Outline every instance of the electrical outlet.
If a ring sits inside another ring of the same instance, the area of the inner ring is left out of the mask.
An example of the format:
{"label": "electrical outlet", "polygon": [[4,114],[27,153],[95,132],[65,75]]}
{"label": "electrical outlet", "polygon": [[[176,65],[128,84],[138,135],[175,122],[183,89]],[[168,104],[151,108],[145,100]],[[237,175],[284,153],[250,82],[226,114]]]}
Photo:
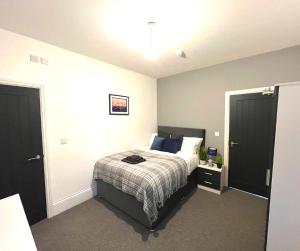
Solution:
{"label": "electrical outlet", "polygon": [[215,131],[214,134],[216,137],[219,137],[220,135],[219,131]]}
{"label": "electrical outlet", "polygon": [[68,139],[66,138],[61,138],[60,142],[62,146],[63,145],[68,143]]}
{"label": "electrical outlet", "polygon": [[46,65],[48,65],[48,58],[41,57],[40,59],[40,63]]}
{"label": "electrical outlet", "polygon": [[35,55],[31,54],[30,55],[30,61],[35,63],[39,63],[39,57]]}

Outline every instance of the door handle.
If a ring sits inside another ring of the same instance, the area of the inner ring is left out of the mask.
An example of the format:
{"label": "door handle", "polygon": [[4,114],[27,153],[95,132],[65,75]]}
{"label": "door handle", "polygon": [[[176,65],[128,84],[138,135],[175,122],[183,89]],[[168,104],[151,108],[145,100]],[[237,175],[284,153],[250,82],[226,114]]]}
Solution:
{"label": "door handle", "polygon": [[41,156],[40,155],[35,155],[37,156],[27,159],[27,161],[29,161],[37,160],[41,159]]}
{"label": "door handle", "polygon": [[230,141],[230,146],[233,147],[236,145],[239,145],[239,143],[237,142]]}

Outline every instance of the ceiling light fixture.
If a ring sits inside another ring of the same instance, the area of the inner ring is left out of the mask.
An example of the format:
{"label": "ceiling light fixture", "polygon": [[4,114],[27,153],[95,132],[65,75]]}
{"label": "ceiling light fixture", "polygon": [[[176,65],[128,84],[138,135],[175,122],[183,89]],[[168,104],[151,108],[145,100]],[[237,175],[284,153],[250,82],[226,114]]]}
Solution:
{"label": "ceiling light fixture", "polygon": [[149,43],[146,47],[145,55],[148,59],[152,60],[156,59],[158,55],[157,54],[157,50],[155,48],[153,40],[153,29],[156,24],[154,21],[151,21],[147,23],[147,24],[149,28]]}

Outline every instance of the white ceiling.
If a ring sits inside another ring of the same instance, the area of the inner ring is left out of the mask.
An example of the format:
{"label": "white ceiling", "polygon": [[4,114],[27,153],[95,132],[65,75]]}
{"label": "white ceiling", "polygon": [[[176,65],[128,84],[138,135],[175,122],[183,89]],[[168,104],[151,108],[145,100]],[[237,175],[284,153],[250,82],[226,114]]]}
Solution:
{"label": "white ceiling", "polygon": [[[107,62],[141,73],[158,78],[190,70],[267,52],[300,44],[300,0],[178,0],[148,0],[38,0],[0,0],[0,27],[18,33]],[[144,54],[149,42],[149,32],[148,21],[156,21],[153,33],[153,42],[158,55],[157,59],[153,60],[147,59]],[[177,48],[185,51],[187,58],[183,59],[176,57],[175,52]]]}

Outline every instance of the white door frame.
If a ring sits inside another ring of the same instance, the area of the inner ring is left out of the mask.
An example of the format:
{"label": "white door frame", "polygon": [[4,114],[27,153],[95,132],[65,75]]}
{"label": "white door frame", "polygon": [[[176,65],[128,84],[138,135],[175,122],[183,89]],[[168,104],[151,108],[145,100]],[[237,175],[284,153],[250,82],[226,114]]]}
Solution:
{"label": "white door frame", "polygon": [[13,86],[39,89],[40,97],[40,108],[41,120],[42,140],[42,144],[44,156],[44,165],[45,185],[47,213],[47,218],[49,218],[53,216],[52,200],[52,196],[51,189],[52,185],[50,177],[50,173],[48,161],[48,156],[47,137],[45,109],[44,90],[44,85],[41,84],[29,83],[24,82],[15,80],[0,78],[0,84],[5,85]]}
{"label": "white door frame", "polygon": [[230,121],[230,97],[233,95],[238,95],[256,93],[260,93],[267,89],[268,88],[274,88],[274,86],[265,86],[267,87],[262,87],[242,90],[230,91],[225,92],[225,118],[224,137],[224,156],[225,176],[225,186],[228,186],[229,164],[229,141]]}

